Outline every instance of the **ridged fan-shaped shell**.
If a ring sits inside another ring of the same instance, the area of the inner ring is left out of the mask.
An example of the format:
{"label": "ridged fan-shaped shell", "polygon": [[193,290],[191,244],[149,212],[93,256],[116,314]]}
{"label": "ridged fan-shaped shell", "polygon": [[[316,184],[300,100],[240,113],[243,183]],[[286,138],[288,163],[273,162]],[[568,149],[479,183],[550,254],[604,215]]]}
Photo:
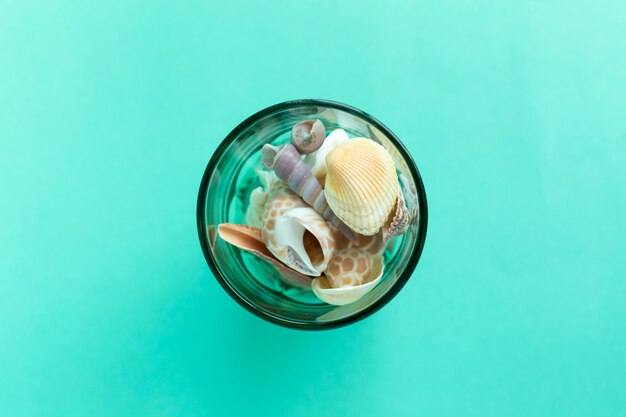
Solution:
{"label": "ridged fan-shaped shell", "polygon": [[378,232],[385,223],[396,203],[398,192],[398,180],[393,160],[385,148],[372,140],[361,138],[356,138],[336,148],[326,156],[327,171],[325,193],[329,205],[335,214],[348,226],[355,231],[363,235],[370,236]]}

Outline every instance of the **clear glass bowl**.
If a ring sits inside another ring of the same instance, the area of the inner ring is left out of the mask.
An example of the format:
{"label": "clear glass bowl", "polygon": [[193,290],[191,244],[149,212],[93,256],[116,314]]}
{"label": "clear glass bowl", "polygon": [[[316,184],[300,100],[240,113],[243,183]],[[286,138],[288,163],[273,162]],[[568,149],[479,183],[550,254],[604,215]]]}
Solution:
{"label": "clear glass bowl", "polygon": [[[351,106],[326,100],[306,99],[281,103],[262,110],[245,120],[228,135],[217,149],[208,164],[200,185],[197,206],[197,224],[201,246],[208,264],[219,283],[239,304],[260,317],[277,324],[300,329],[327,329],[349,324],[366,317],[378,310],[395,296],[409,279],[420,257],[425,240],[427,224],[427,209],[425,192],[419,172],[413,160],[398,138],[375,118]],[[382,280],[373,290],[354,303],[342,306],[329,305],[318,300],[312,292],[284,284],[275,269],[264,261],[229,244],[217,237],[217,226],[221,223],[246,223],[245,215],[250,192],[260,185],[255,170],[261,167],[260,150],[265,143],[287,143],[293,125],[305,119],[320,119],[328,130],[343,128],[352,137],[367,137],[378,141],[389,151],[395,162],[400,182],[408,207],[415,215],[415,219],[405,234],[394,239],[385,252],[385,272]]]}

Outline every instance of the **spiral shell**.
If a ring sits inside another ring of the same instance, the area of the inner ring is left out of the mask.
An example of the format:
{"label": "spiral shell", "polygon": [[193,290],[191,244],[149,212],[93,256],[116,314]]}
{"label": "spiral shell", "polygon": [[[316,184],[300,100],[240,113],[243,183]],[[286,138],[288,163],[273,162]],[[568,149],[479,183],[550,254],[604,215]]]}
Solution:
{"label": "spiral shell", "polygon": [[291,142],[301,154],[309,154],[319,149],[322,145],[326,136],[324,124],[319,120],[306,120],[299,123],[294,126],[291,133]]}
{"label": "spiral shell", "polygon": [[399,188],[394,162],[385,148],[371,140],[363,138],[356,138],[338,147],[328,154],[326,158],[327,171],[325,192],[328,204],[334,213],[349,227],[358,233],[368,236],[372,235],[379,231],[387,219],[396,202]]}
{"label": "spiral shell", "polygon": [[265,209],[261,231],[263,239],[271,253],[288,266],[303,274],[311,276],[318,276],[326,269],[327,265],[334,254],[335,246],[335,236],[323,218],[282,182],[277,180],[271,187]]}

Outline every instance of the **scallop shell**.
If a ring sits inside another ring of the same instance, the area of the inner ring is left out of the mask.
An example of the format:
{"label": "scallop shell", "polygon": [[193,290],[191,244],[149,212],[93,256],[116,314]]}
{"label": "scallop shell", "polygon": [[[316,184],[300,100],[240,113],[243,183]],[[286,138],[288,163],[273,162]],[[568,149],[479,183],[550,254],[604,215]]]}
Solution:
{"label": "scallop shell", "polygon": [[272,185],[265,208],[262,226],[262,237],[271,253],[288,266],[303,274],[311,276],[319,276],[326,268],[335,251],[335,237],[325,220],[282,182],[278,181]]}
{"label": "scallop shell", "polygon": [[239,224],[222,223],[218,227],[218,235],[225,241],[237,247],[255,255],[271,264],[277,271],[280,277],[285,283],[301,288],[308,289],[311,285],[311,278],[296,271],[288,267],[273,256],[266,246],[261,236],[261,230],[257,228]]}
{"label": "scallop shell", "polygon": [[349,141],[349,135],[342,129],[335,129],[328,135],[319,149],[313,153],[305,156],[304,161],[310,168],[313,174],[322,185],[324,185],[327,171],[326,162],[326,156],[337,147]]}
{"label": "scallop shell", "polygon": [[317,297],[330,305],[345,305],[356,301],[371,290],[380,282],[384,269],[384,265],[381,257],[375,257],[358,249],[344,249],[336,254],[330,262],[328,269],[323,277],[315,278],[312,283],[312,288]]}
{"label": "scallop shell", "polygon": [[356,138],[338,147],[328,154],[326,158],[327,169],[325,193],[329,206],[337,216],[350,228],[360,234],[370,236],[378,232],[385,223],[396,202],[398,193],[398,180],[393,160],[385,148],[371,140],[363,138]]}

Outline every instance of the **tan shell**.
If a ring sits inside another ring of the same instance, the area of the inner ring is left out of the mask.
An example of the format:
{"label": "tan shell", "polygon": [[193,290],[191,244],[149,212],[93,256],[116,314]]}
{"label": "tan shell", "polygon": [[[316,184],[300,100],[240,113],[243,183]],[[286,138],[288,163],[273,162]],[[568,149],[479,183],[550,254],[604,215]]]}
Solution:
{"label": "tan shell", "polygon": [[375,257],[378,257],[383,255],[386,249],[387,245],[386,241],[384,239],[383,232],[382,230],[371,236],[357,235],[357,242],[352,242],[339,233],[335,234],[336,251],[338,251],[351,248],[358,249]]}
{"label": "tan shell", "polygon": [[336,253],[329,264],[325,274],[332,288],[350,287],[362,285],[371,272],[374,262],[374,257],[358,249],[351,248],[342,250]]}
{"label": "tan shell", "polygon": [[326,268],[335,251],[335,236],[324,219],[281,181],[276,181],[270,189],[261,227],[262,237],[271,253],[288,266],[303,274],[311,276],[319,276]]}
{"label": "tan shell", "polygon": [[255,255],[271,264],[278,272],[280,277],[286,283],[301,288],[310,288],[311,284],[311,278],[296,271],[288,267],[273,256],[264,243],[261,236],[261,230],[257,228],[239,224],[223,223],[218,226],[218,235],[227,242],[237,247]]}
{"label": "tan shell", "polygon": [[357,249],[345,249],[336,253],[323,277],[315,278],[312,283],[312,288],[317,297],[328,304],[337,305],[343,305],[354,302],[374,288],[382,277],[384,266],[381,257],[376,257]]}
{"label": "tan shell", "polygon": [[373,235],[381,229],[388,217],[396,202],[398,193],[398,179],[396,174],[394,162],[385,148],[371,140],[363,138],[356,138],[334,149],[326,158],[327,170],[325,192],[328,203],[333,212],[348,226],[358,233],[368,236]]}

